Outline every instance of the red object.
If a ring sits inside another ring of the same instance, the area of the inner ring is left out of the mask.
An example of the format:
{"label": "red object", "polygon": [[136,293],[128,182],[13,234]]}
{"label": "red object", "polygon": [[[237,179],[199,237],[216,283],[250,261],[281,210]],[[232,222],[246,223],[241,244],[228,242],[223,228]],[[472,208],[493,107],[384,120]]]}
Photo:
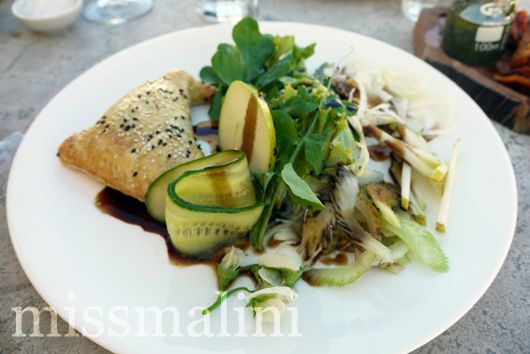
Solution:
{"label": "red object", "polygon": [[527,29],[527,25],[528,15],[526,11],[525,10],[521,10],[516,13],[513,24],[512,25],[512,33],[511,31],[512,40],[516,43],[518,43]]}

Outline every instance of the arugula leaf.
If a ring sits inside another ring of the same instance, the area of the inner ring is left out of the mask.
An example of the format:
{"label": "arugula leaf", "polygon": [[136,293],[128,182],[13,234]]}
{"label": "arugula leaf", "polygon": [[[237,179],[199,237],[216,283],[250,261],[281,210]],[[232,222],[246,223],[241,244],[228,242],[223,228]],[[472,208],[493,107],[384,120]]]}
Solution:
{"label": "arugula leaf", "polygon": [[277,110],[271,110],[276,133],[277,153],[278,153],[277,158],[280,164],[280,166],[288,162],[294,150],[295,146],[300,141],[297,131],[295,122],[290,115],[283,111]]}
{"label": "arugula leaf", "polygon": [[222,81],[217,74],[213,68],[214,67],[208,66],[204,66],[201,70],[199,74],[200,77],[203,82],[211,84],[218,85],[222,83]]}
{"label": "arugula leaf", "polygon": [[309,134],[305,140],[304,145],[305,158],[317,175],[320,175],[322,171],[325,159],[327,155],[329,148],[329,140],[331,136],[331,131],[328,129],[323,132],[319,133],[313,133]]}
{"label": "arugula leaf", "polygon": [[275,51],[275,58],[273,59],[277,60],[283,55],[292,52],[292,51],[295,46],[295,39],[293,35],[279,36],[278,35],[274,37]]}
{"label": "arugula leaf", "polygon": [[315,99],[311,97],[304,86],[300,86],[297,90],[297,94],[293,96],[286,100],[282,108],[285,112],[291,115],[299,117],[303,116],[314,111],[319,107]]}
{"label": "arugula leaf", "polygon": [[337,164],[339,163],[348,165],[354,162],[355,157],[355,153],[357,150],[357,148],[354,137],[350,128],[346,127],[341,129],[338,133],[333,139],[330,144],[330,151],[328,161],[329,164]]}
{"label": "arugula leaf", "polygon": [[217,51],[212,58],[212,66],[215,71],[221,80],[227,85],[236,80],[243,80],[245,73],[245,65],[242,59],[240,51],[238,48],[227,44],[220,44],[217,49]]}
{"label": "arugula leaf", "polygon": [[256,82],[256,86],[265,86],[269,84],[283,76],[287,75],[289,71],[294,58],[292,54],[290,53],[283,57],[278,61],[271,66],[264,74],[259,77]]}
{"label": "arugula leaf", "polygon": [[218,120],[220,116],[220,113],[224,95],[225,95],[227,88],[227,87],[223,85],[219,85],[216,92],[214,96],[208,112],[211,119],[214,120]]}
{"label": "arugula leaf", "polygon": [[233,27],[232,35],[233,39],[240,51],[242,62],[245,63],[245,70],[244,81],[251,82],[260,74],[266,60],[274,52],[274,43],[272,35],[264,35],[260,33],[258,23],[253,19],[248,17],[243,19]]}
{"label": "arugula leaf", "polygon": [[313,55],[315,51],[316,42],[311,44],[305,47],[299,47],[295,45],[293,51],[295,56],[298,60],[302,59],[306,59]]}
{"label": "arugula leaf", "polygon": [[287,163],[283,168],[281,172],[281,176],[283,181],[284,181],[292,195],[298,203],[305,206],[309,206],[316,210],[320,210],[324,209],[324,206],[315,194],[310,188],[308,184],[297,174],[293,167],[291,163]]}

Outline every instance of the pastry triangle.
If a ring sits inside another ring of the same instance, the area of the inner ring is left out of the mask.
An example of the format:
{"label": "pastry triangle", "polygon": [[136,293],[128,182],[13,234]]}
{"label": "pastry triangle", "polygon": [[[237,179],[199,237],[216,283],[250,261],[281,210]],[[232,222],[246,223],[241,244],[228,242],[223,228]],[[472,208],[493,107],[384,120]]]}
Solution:
{"label": "pastry triangle", "polygon": [[190,105],[204,102],[210,99],[214,93],[214,88],[208,85],[199,83],[189,74],[180,70],[174,70],[157,79],[148,82],[130,92],[109,108],[93,127],[71,136],[63,142],[59,149],[58,155],[63,163],[98,179],[108,186],[143,202],[150,183],[165,171],[181,163],[201,157],[203,154],[195,140],[191,120]]}

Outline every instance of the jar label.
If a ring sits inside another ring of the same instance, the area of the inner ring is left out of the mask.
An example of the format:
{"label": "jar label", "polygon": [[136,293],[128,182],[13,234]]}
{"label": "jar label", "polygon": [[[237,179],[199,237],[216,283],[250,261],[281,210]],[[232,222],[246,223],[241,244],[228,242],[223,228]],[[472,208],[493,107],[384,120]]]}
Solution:
{"label": "jar label", "polygon": [[501,40],[504,29],[504,27],[502,26],[494,27],[486,26],[482,26],[477,29],[475,40],[477,42],[496,42]]}

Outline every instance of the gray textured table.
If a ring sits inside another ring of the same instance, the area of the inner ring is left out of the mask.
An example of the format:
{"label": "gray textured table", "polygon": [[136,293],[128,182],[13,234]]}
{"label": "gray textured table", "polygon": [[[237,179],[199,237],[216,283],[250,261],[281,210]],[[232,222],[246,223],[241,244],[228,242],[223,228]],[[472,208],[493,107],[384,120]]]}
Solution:
{"label": "gray textured table", "polygon": [[[9,9],[12,1],[0,0],[0,140],[16,131],[25,131],[38,113],[59,90],[81,73],[105,57],[131,45],[167,32],[204,24],[195,11],[196,1],[188,0],[183,1],[157,0],[153,12],[139,20],[117,27],[106,27],[88,23],[81,19],[67,32],[53,36],[31,33],[13,18]],[[530,353],[530,136],[519,135],[495,124],[512,158],[517,178],[519,201],[519,215],[515,237],[507,259],[494,283],[472,310],[454,325],[437,338],[416,351],[418,353]],[[268,20],[298,21],[333,26],[369,35],[410,51],[413,25],[401,16],[398,0],[302,1],[261,0],[261,17]],[[43,301],[29,282],[19,265],[10,242],[5,217],[5,199],[1,193],[0,210],[0,353],[67,353],[107,352],[84,337],[64,338],[13,338],[15,316],[11,308],[17,306],[45,306]],[[64,333],[67,324],[61,322],[58,329]]]}

